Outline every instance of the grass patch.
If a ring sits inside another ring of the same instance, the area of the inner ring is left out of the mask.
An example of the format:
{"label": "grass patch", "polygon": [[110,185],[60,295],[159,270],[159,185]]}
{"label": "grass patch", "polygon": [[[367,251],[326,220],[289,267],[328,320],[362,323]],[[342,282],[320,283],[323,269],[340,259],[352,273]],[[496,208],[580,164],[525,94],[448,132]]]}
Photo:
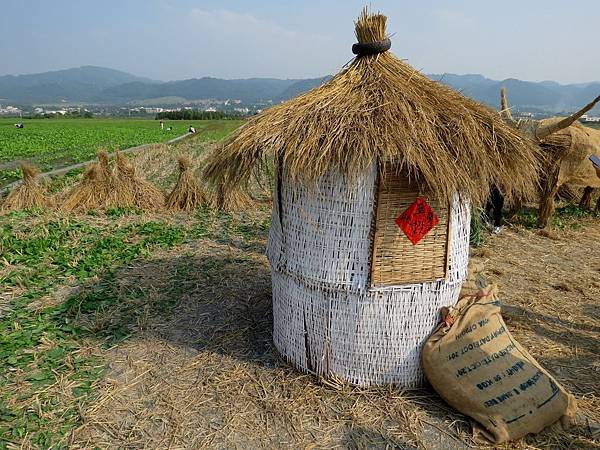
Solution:
{"label": "grass patch", "polygon": [[[184,257],[168,269],[164,285],[168,295],[154,297],[143,290],[132,275],[126,284],[117,281],[117,274],[125,266],[151,259],[153,254],[162,249],[169,249],[200,238],[208,238],[224,241],[239,241],[245,245],[253,245],[257,239],[265,239],[268,228],[267,211],[234,215],[201,208],[185,220],[177,222],[142,215],[136,210],[114,208],[103,214],[69,217],[42,211],[20,211],[5,215],[0,226],[0,288],[5,292],[12,292],[7,309],[0,308],[0,450],[15,445],[29,445],[41,448],[67,448],[70,431],[82,424],[84,407],[94,396],[94,383],[101,377],[105,367],[101,357],[102,349],[122,341],[143,326],[148,315],[171,308],[180,295],[199,275],[192,272]],[[143,270],[139,276],[156,276]]]}
{"label": "grass patch", "polygon": [[0,448],[11,442],[20,442],[25,438],[36,447],[65,446],[67,433],[81,421],[80,408],[92,391],[93,382],[101,375],[103,367],[93,350],[104,339],[70,320],[73,300],[47,307],[29,308],[32,302],[50,294],[55,285],[76,281],[82,281],[106,272],[108,277],[115,266],[146,256],[156,247],[169,248],[181,243],[186,233],[179,227],[159,222],[149,222],[124,225],[112,224],[100,228],[80,219],[53,218],[31,223],[26,213],[11,215],[1,229],[0,243],[5,264],[12,269],[2,276],[0,287],[21,287],[25,291],[13,300],[8,314],[0,320],[0,409],[3,419],[0,428]]}
{"label": "grass patch", "polygon": [[483,212],[484,212],[482,208],[473,208],[471,212],[470,237],[470,245],[474,247],[478,248],[482,246],[486,238],[484,238],[486,226],[482,216]]}
{"label": "grass patch", "polygon": [[[554,229],[560,230],[571,229],[579,229],[582,225],[580,220],[590,218],[600,218],[600,213],[582,208],[573,204],[565,204],[556,208],[555,214],[551,217],[550,226]],[[533,229],[538,228],[538,208],[523,208],[517,212],[511,221],[513,224],[522,226],[529,229]]]}

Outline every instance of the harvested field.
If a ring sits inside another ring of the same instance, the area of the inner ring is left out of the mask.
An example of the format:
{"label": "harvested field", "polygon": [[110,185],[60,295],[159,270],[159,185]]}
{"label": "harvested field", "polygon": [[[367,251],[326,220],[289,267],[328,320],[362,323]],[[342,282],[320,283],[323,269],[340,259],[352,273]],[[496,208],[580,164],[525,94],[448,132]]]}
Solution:
{"label": "harvested field", "polygon": [[[84,424],[70,436],[72,447],[140,448],[467,448],[475,445],[466,418],[447,407],[431,389],[401,392],[391,388],[359,390],[346,386],[324,384],[287,366],[277,355],[271,341],[270,274],[263,252],[267,233],[243,234],[244,227],[238,227],[242,232],[228,239],[202,239],[175,250],[165,251],[119,270],[113,280],[99,280],[93,290],[117,297],[122,312],[112,311],[105,318],[83,314],[77,317],[83,324],[104,319],[103,327],[128,327],[130,338],[102,353],[110,367],[98,386],[98,398],[83,411]],[[553,429],[506,446],[512,448],[598,448],[600,413],[600,342],[600,252],[595,251],[600,235],[600,223],[587,219],[581,229],[562,231],[553,239],[517,226],[492,239],[474,253],[485,261],[489,280],[500,285],[505,317],[516,338],[579,399],[580,409],[578,427],[568,433]],[[131,309],[137,310],[135,322],[131,320]]]}

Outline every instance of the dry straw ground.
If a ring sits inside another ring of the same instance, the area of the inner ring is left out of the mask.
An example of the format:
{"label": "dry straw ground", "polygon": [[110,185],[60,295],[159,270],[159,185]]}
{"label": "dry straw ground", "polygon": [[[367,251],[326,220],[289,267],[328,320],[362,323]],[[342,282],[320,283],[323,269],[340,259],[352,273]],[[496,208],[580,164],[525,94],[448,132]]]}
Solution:
{"label": "dry straw ground", "polygon": [[[113,288],[125,306],[145,309],[129,340],[103,353],[111,368],[98,386],[100,397],[84,411],[85,424],[72,435],[71,445],[75,448],[422,448],[452,449],[474,446],[467,419],[446,406],[430,389],[402,392],[392,388],[360,390],[333,384],[324,384],[287,366],[277,355],[271,342],[270,278],[268,265],[263,255],[266,233],[250,239],[242,235],[226,240],[200,240],[177,250],[158,254],[154,258],[122,269]],[[578,427],[567,434],[554,428],[505,448],[598,448],[600,413],[600,343],[600,253],[594,250],[600,237],[600,223],[587,221],[582,229],[562,232],[553,240],[523,228],[514,228],[490,240],[476,255],[485,261],[488,277],[501,286],[505,317],[516,338],[577,397],[581,408]],[[127,297],[132,288],[142,288],[144,301]],[[154,306],[164,304],[175,305],[168,312]]]}

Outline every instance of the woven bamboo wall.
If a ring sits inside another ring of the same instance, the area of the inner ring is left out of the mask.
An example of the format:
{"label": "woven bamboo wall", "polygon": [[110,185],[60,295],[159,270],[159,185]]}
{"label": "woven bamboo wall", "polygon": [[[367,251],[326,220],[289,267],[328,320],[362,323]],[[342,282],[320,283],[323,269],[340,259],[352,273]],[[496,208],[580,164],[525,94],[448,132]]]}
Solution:
{"label": "woven bamboo wall", "polygon": [[289,182],[283,172],[274,203],[267,255],[272,265],[274,342],[281,355],[301,370],[327,378],[334,375],[356,385],[395,384],[407,387],[420,386],[424,380],[420,363],[420,348],[439,320],[439,308],[455,304],[467,272],[469,241],[470,207],[456,198],[449,213],[450,230],[449,260],[446,279],[430,282],[371,288],[369,282],[371,263],[371,230],[374,219],[376,191],[375,187],[376,171],[374,167],[361,178],[352,182],[342,175],[331,174],[321,179],[313,189],[307,189]]}
{"label": "woven bamboo wall", "polygon": [[[272,266],[278,270],[290,272],[311,283],[326,285],[353,290],[369,288],[373,210],[377,170],[374,166],[351,185],[344,177],[329,174],[315,185],[308,188],[298,185],[292,189],[285,183],[274,197],[275,209],[271,227],[267,252]],[[281,200],[283,215],[279,216],[279,200]],[[285,171],[281,178],[286,179]]]}
{"label": "woven bamboo wall", "polygon": [[[373,243],[373,251],[371,271],[371,283],[373,287],[415,283],[445,279],[447,275],[449,225],[448,214],[449,206],[443,202],[440,202],[428,197],[426,193],[420,192],[418,184],[403,172],[398,172],[392,165],[387,165],[382,172],[378,183],[376,216]],[[439,223],[419,242],[415,246],[395,223],[396,218],[412,204],[419,196],[424,197],[439,219]]]}

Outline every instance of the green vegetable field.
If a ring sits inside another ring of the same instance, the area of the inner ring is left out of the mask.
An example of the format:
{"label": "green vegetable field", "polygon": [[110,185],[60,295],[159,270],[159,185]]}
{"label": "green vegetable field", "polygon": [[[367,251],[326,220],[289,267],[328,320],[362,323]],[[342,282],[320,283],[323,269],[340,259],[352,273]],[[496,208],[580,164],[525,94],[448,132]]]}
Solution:
{"label": "green vegetable field", "polygon": [[[18,118],[0,119],[0,187],[19,178],[18,161],[24,159],[38,166],[42,171],[46,171],[91,159],[99,148],[104,147],[110,150],[119,148],[123,149],[147,143],[163,142],[185,133],[191,123],[201,134],[202,140],[213,140],[220,139],[240,125],[241,121],[233,120],[178,121],[165,121],[165,130],[161,130],[158,121],[137,119],[39,119],[23,120],[24,129],[17,129],[14,125]],[[174,129],[165,131],[170,125]]]}

